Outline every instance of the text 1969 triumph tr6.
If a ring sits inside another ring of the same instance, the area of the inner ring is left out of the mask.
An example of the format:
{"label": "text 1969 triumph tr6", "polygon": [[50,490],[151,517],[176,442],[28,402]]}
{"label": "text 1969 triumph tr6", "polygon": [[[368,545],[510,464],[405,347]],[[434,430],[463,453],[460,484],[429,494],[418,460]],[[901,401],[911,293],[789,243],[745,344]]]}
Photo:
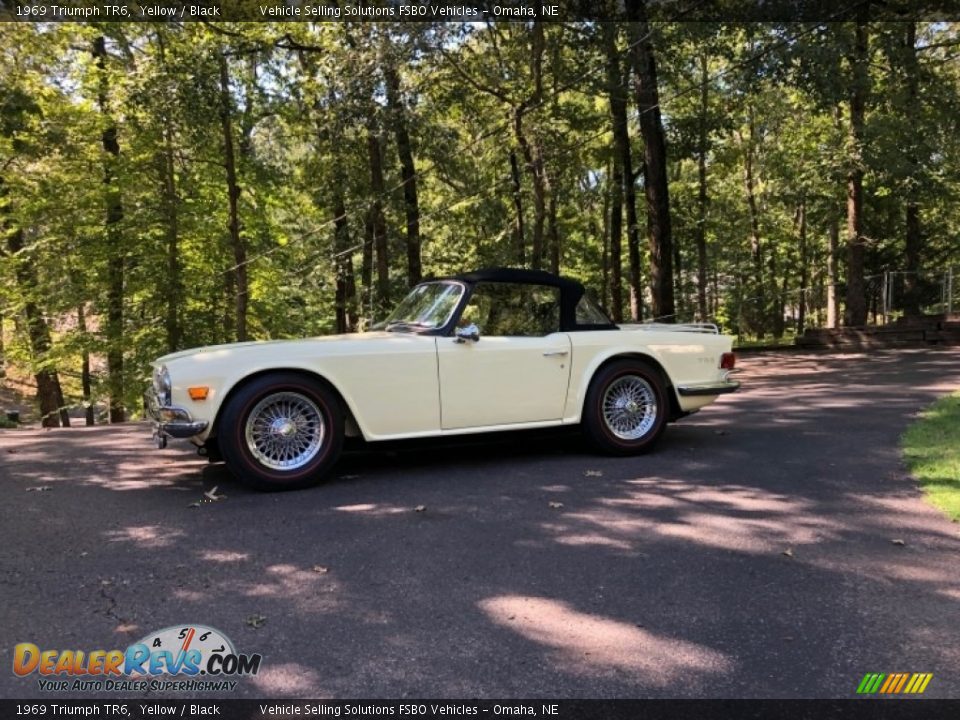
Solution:
{"label": "text 1969 triumph tr6", "polygon": [[346,435],[374,441],[580,424],[594,446],[604,452],[623,455],[641,452],[656,442],[667,422],[696,411],[740,386],[728,377],[735,364],[730,340],[711,325],[615,325],[588,297],[579,283],[540,271],[493,269],[425,282],[415,287],[377,331],[297,340],[238,343],[177,352],[157,359],[146,403],[160,448],[169,437],[188,439],[210,458],[222,458],[239,479],[260,490],[302,488],[319,482],[337,460]]}

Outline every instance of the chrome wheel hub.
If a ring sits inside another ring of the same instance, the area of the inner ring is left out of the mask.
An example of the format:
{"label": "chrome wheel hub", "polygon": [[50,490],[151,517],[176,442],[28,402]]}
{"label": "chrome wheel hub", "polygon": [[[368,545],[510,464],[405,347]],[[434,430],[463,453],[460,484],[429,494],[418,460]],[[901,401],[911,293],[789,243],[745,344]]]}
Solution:
{"label": "chrome wheel hub", "polygon": [[627,375],[617,379],[607,388],[602,400],[602,411],[604,423],[612,434],[621,440],[636,440],[647,434],[653,427],[656,421],[658,410],[655,391],[647,380],[637,375]]}
{"label": "chrome wheel hub", "polygon": [[281,419],[276,419],[271,423],[270,430],[271,433],[283,439],[288,439],[295,435],[297,431],[297,427],[295,423],[285,417]]}
{"label": "chrome wheel hub", "polygon": [[320,451],[323,446],[326,430],[324,418],[317,404],[307,396],[294,392],[280,392],[268,395],[258,402],[248,416],[245,426],[245,440],[252,455],[261,465],[274,470],[295,470],[309,463]]}

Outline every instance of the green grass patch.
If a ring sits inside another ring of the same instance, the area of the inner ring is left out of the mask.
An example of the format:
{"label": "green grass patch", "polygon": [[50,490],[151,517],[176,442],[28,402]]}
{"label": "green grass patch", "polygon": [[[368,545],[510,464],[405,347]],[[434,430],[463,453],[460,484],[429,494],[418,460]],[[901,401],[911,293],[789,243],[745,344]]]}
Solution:
{"label": "green grass patch", "polygon": [[960,391],[939,400],[921,413],[919,420],[909,427],[902,439],[904,457],[912,475],[916,478],[932,503],[945,512],[955,521],[960,521]]}

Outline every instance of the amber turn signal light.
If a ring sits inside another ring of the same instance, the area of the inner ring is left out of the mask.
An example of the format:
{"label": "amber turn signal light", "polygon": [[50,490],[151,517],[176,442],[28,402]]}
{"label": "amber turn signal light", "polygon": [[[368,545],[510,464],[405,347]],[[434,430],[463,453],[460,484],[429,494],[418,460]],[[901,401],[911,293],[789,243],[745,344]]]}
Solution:
{"label": "amber turn signal light", "polygon": [[197,387],[188,387],[188,393],[191,399],[191,400],[198,401],[206,400],[209,392],[209,387],[205,386],[199,386]]}

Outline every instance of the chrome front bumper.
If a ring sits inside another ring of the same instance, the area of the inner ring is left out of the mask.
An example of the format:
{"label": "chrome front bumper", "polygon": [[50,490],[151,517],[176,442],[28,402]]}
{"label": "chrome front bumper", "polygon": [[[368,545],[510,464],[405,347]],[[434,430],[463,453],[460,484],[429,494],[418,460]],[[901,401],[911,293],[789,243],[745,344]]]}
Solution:
{"label": "chrome front bumper", "polygon": [[677,386],[677,391],[679,395],[684,397],[697,396],[714,396],[734,392],[740,387],[740,382],[732,380],[723,380],[718,382],[698,384],[683,385]]}
{"label": "chrome front bumper", "polygon": [[144,407],[152,421],[154,438],[159,449],[166,446],[167,437],[180,438],[190,438],[200,434],[206,429],[209,423],[202,420],[194,420],[188,411],[178,406],[166,405],[161,405],[154,391],[151,389],[144,393]]}

